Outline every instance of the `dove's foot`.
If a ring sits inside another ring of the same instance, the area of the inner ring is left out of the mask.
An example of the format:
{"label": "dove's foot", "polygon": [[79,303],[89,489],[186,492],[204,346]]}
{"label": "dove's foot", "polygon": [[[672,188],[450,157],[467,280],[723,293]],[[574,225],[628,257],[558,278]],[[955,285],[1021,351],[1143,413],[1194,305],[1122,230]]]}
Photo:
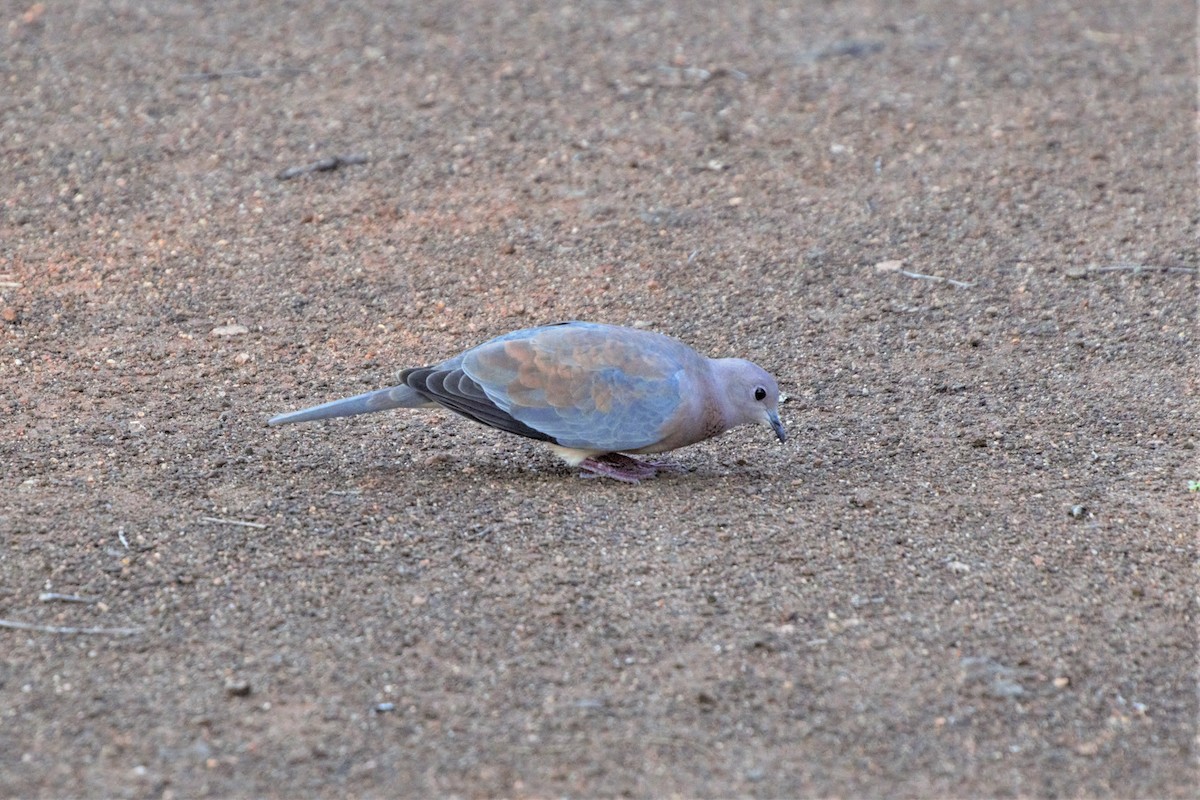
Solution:
{"label": "dove's foot", "polygon": [[580,462],[581,476],[586,478],[605,477],[632,484],[637,484],[642,480],[655,477],[661,473],[677,473],[686,472],[684,468],[664,462],[644,461],[620,454],[607,454],[601,456],[589,457]]}

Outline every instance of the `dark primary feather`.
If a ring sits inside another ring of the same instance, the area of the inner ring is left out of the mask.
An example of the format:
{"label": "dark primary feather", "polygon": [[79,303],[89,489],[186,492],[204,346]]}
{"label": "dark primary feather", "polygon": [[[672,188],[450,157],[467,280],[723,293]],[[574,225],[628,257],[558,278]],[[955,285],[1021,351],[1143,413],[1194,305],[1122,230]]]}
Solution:
{"label": "dark primary feather", "polygon": [[537,440],[556,443],[555,438],[519,421],[494,404],[486,395],[480,385],[458,368],[448,369],[436,367],[423,367],[404,371],[399,378],[402,382],[424,397],[452,411],[482,424],[501,430]]}

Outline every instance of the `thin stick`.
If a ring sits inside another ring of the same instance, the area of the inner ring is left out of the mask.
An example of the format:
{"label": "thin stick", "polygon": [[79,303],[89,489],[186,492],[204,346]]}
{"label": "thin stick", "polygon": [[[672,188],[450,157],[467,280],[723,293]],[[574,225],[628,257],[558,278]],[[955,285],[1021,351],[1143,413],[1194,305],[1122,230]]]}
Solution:
{"label": "thin stick", "polygon": [[23,284],[19,282],[9,281],[0,281],[0,288],[21,288]]}
{"label": "thin stick", "polygon": [[43,602],[56,601],[79,603],[95,603],[96,599],[73,594],[65,594],[54,592],[44,592],[39,594],[38,599]]}
{"label": "thin stick", "polygon": [[1132,271],[1136,273],[1144,271],[1156,271],[1195,274],[1200,271],[1196,268],[1165,265],[1119,264],[1115,265],[1090,267],[1089,271],[1098,273],[1120,271]]}
{"label": "thin stick", "polygon": [[463,538],[467,540],[483,539],[488,537],[496,530],[496,526],[492,525],[485,525],[479,527]]}
{"label": "thin stick", "polygon": [[201,521],[213,524],[223,524],[253,528],[258,529],[264,529],[269,526],[265,524],[247,521],[223,518],[207,517],[202,517]]}
{"label": "thin stick", "polygon": [[0,628],[4,628],[44,633],[71,635],[102,635],[129,636],[141,633],[141,628],[74,627],[70,626],[54,626],[34,624],[4,619],[0,619]]}
{"label": "thin stick", "polygon": [[257,78],[272,73],[283,75],[294,75],[309,72],[307,69],[294,67],[282,67],[280,68],[251,68],[191,73],[186,73],[179,76],[179,81],[209,81],[233,77]]}
{"label": "thin stick", "polygon": [[277,173],[277,180],[288,180],[307,173],[333,170],[343,166],[366,164],[369,158],[363,154],[352,154],[343,156],[339,155],[322,159],[318,161],[299,166],[289,167]]}
{"label": "thin stick", "polygon": [[971,288],[974,284],[940,276],[918,273],[905,270],[898,270],[901,275],[915,279],[920,279],[948,283],[955,286],[965,288]]}

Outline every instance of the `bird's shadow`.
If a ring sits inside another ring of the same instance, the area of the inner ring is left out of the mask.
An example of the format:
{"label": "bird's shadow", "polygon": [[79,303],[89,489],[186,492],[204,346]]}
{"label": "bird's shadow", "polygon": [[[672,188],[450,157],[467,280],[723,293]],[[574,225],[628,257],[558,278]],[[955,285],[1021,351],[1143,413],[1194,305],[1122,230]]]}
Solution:
{"label": "bird's shadow", "polygon": [[757,480],[766,476],[760,471],[750,467],[716,464],[689,464],[675,460],[662,460],[665,467],[656,475],[633,483],[589,473],[561,462],[552,457],[506,458],[472,458],[455,455],[435,459],[430,463],[363,465],[356,480],[383,488],[404,485],[416,472],[425,477],[437,476],[440,484],[448,486],[461,485],[465,483],[513,486],[517,485],[544,486],[548,484],[575,485],[589,489],[608,488],[630,490],[659,485],[680,486],[707,486],[732,481]]}

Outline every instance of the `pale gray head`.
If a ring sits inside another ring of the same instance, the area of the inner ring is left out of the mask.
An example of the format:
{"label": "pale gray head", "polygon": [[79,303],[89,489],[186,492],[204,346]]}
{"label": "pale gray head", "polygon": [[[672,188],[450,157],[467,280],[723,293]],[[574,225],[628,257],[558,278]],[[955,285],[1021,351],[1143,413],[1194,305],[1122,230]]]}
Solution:
{"label": "pale gray head", "polygon": [[755,423],[769,425],[782,443],[786,441],[786,432],[778,413],[779,391],[776,380],[758,365],[744,359],[727,358],[714,360],[714,373],[717,384],[724,392],[724,410],[728,427]]}

